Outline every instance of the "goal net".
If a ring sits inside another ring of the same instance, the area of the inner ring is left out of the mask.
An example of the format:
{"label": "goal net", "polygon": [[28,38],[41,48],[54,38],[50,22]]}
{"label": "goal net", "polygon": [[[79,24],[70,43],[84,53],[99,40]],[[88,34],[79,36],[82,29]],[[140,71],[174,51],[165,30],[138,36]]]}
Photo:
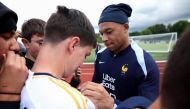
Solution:
{"label": "goal net", "polygon": [[173,47],[175,44],[177,40],[177,33],[175,32],[171,33],[157,34],[147,35],[135,36],[131,36],[130,39],[132,39],[134,41],[141,47],[151,54],[155,60],[159,61],[163,61],[167,60],[169,53],[172,51]]}
{"label": "goal net", "polygon": [[137,44],[148,52],[170,52],[172,49],[177,40],[177,33],[175,32],[171,33],[157,34],[148,35],[136,36],[131,36],[130,39],[134,40]]}

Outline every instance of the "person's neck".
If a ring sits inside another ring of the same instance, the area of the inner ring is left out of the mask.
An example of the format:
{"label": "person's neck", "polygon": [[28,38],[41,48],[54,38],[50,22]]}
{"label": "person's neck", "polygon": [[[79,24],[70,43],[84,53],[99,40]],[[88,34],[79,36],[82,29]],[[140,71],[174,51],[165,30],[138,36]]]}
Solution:
{"label": "person's neck", "polygon": [[32,55],[28,52],[26,52],[25,58],[27,58],[33,61],[34,62],[35,62],[35,58],[31,56]]}
{"label": "person's neck", "polygon": [[115,49],[114,54],[117,54],[128,47],[130,44],[131,43],[127,41],[127,42],[119,47],[120,48],[116,50]]}
{"label": "person's neck", "polygon": [[48,73],[58,78],[62,78],[63,72],[63,60],[61,60],[60,56],[62,56],[59,52],[61,51],[59,50],[58,52],[57,48],[50,45],[44,45],[41,49],[36,60],[34,65],[32,69],[33,72],[43,72]]}

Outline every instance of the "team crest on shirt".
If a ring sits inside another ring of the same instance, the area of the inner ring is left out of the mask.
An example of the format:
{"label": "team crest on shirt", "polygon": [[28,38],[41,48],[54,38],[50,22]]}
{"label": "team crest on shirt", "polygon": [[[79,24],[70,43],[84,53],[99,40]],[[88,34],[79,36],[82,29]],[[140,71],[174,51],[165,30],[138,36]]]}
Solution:
{"label": "team crest on shirt", "polygon": [[128,71],[128,68],[126,64],[122,65],[121,69],[121,73],[124,74]]}

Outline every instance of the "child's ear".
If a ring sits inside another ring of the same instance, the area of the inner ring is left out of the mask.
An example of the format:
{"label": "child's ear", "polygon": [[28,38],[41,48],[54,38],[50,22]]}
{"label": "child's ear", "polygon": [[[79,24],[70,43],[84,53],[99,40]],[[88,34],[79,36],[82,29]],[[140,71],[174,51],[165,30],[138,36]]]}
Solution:
{"label": "child's ear", "polygon": [[27,39],[23,38],[21,40],[24,45],[26,49],[29,48],[29,43],[30,43]]}
{"label": "child's ear", "polygon": [[75,49],[75,47],[79,46],[80,44],[80,38],[78,37],[72,37],[69,44],[69,48],[71,51]]}

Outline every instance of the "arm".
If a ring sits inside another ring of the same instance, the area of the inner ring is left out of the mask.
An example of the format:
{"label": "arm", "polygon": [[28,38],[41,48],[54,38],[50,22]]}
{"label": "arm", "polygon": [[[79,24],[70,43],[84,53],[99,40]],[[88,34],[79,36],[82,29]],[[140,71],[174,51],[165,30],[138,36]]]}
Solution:
{"label": "arm", "polygon": [[159,93],[159,82],[160,84],[159,78],[160,80],[160,75],[157,65],[154,60],[150,57],[149,58],[145,58],[145,60],[147,71],[147,75],[144,79],[142,82],[141,80],[141,82],[138,89],[139,89],[139,95],[146,97],[152,101],[153,101],[158,97]]}
{"label": "arm", "polygon": [[8,107],[13,105],[15,106],[19,104],[20,96],[21,91],[28,74],[27,73],[27,69],[25,65],[25,59],[16,54],[12,51],[11,51],[4,55],[0,57],[3,57],[3,60],[0,66],[1,66],[0,71],[0,103],[0,107],[3,106],[7,105]]}
{"label": "arm", "polygon": [[98,67],[99,64],[98,63],[99,60],[98,59],[99,56],[98,53],[94,64],[94,71],[92,79],[92,82],[99,83],[101,83],[102,80],[99,78]]}
{"label": "arm", "polygon": [[114,102],[114,100],[105,89],[101,84],[99,84],[91,82],[87,82],[83,84],[82,84],[80,88],[79,88],[82,94],[86,96],[95,104],[96,108],[101,109],[113,109],[115,105]]}

